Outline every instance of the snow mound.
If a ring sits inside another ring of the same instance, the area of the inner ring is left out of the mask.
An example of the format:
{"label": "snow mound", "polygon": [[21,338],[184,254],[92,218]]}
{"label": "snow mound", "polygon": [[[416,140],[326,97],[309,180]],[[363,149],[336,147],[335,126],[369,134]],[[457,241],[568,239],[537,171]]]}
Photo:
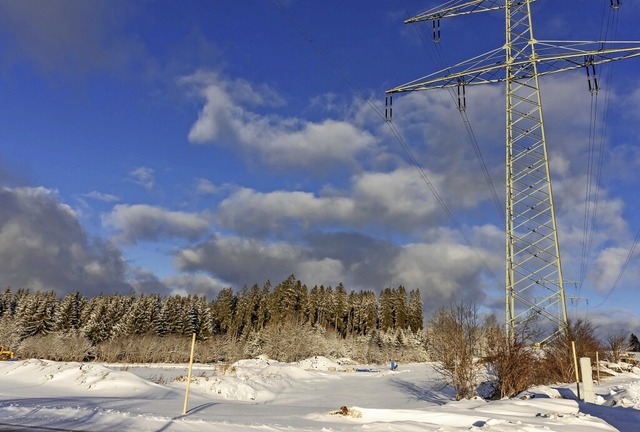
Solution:
{"label": "snow mound", "polygon": [[562,399],[563,397],[557,389],[546,386],[540,385],[542,386],[535,386],[529,389],[518,394],[515,398],[518,399],[525,400],[523,399],[541,398]]}
{"label": "snow mound", "polygon": [[196,377],[192,378],[191,389],[202,394],[217,395],[223,399],[239,401],[265,401],[274,399],[274,393],[260,386],[232,377]]}
{"label": "snow mound", "polygon": [[608,406],[616,406],[629,407],[637,409],[640,409],[640,381],[634,381],[632,382],[615,386],[611,388],[608,396],[604,397],[604,402],[601,404]]}
{"label": "snow mound", "polygon": [[121,392],[123,390],[130,392],[144,391],[157,385],[128,372],[111,370],[100,364],[72,362],[58,362],[34,359],[20,361],[8,362],[0,367],[0,376],[4,376],[3,381],[14,381],[14,385],[43,385],[55,387],[64,387],[66,391],[79,390],[93,390]]}
{"label": "snow mound", "polygon": [[273,400],[276,395],[294,387],[301,382],[314,380],[318,378],[316,373],[304,369],[295,364],[283,363],[263,357],[254,359],[237,361],[225,369],[222,373],[211,376],[196,377],[192,378],[192,388],[196,391],[209,395],[218,396],[228,400],[265,402]]}

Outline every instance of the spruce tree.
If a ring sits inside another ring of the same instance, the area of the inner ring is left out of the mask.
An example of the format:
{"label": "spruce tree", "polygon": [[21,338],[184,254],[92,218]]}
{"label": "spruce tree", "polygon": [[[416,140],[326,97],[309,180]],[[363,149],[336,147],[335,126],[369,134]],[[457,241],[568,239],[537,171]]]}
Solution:
{"label": "spruce tree", "polygon": [[408,310],[407,297],[406,289],[401,284],[397,290],[393,290],[392,293],[393,314],[394,318],[394,328],[398,330],[399,329],[405,329],[409,327],[409,314]]}
{"label": "spruce tree", "polygon": [[409,327],[414,333],[419,331],[423,329],[423,305],[419,289],[415,289],[410,291],[409,296]]}
{"label": "spruce tree", "polygon": [[333,297],[331,316],[333,320],[334,330],[338,333],[344,336],[347,319],[348,307],[348,297],[345,289],[342,283],[339,283],[336,287]]}
{"label": "spruce tree", "polygon": [[379,312],[378,303],[376,295],[373,291],[365,291],[363,294],[363,321],[362,334],[365,335],[376,330],[378,327],[378,316]]}
{"label": "spruce tree", "polygon": [[257,314],[256,330],[261,330],[266,327],[268,323],[270,318],[269,313],[268,303],[270,295],[271,284],[268,279],[263,286],[260,295],[259,304]]}
{"label": "spruce tree", "polygon": [[640,341],[636,335],[632,333],[631,333],[630,337],[629,346],[630,350],[634,352],[640,352]]}
{"label": "spruce tree", "polygon": [[394,324],[393,311],[393,294],[392,289],[388,287],[383,289],[380,295],[379,300],[380,324],[380,330],[386,331],[393,328]]}
{"label": "spruce tree", "polygon": [[245,333],[245,327],[246,323],[251,321],[251,304],[250,293],[248,288],[245,284],[235,298],[237,297],[235,313],[231,321],[229,332],[233,338],[237,338],[241,336],[241,334]]}
{"label": "spruce tree", "polygon": [[93,345],[95,345],[108,339],[110,335],[110,322],[106,319],[108,315],[109,298],[105,296],[100,296],[95,299],[91,314],[88,318],[82,330],[85,337],[90,340]]}
{"label": "spruce tree", "polygon": [[231,287],[221,289],[218,295],[212,306],[213,318],[216,328],[225,333],[230,329],[235,312],[236,302],[236,298]]}
{"label": "spruce tree", "polygon": [[81,324],[82,310],[86,303],[86,299],[77,291],[75,291],[66,295],[56,308],[54,316],[54,331],[65,331],[76,330],[80,328]]}

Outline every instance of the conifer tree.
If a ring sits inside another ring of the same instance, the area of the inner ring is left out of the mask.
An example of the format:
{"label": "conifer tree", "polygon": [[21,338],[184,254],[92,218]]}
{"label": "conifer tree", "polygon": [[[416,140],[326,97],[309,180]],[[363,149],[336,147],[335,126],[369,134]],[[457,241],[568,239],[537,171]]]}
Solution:
{"label": "conifer tree", "polygon": [[261,291],[260,296],[257,314],[256,330],[261,330],[265,328],[268,323],[270,318],[268,305],[270,294],[271,284],[268,279],[263,286]]}
{"label": "conifer tree", "polygon": [[415,289],[410,291],[409,308],[409,327],[414,333],[418,331],[423,329],[423,305],[419,289]]}
{"label": "conifer tree", "polygon": [[319,301],[317,311],[318,318],[317,319],[317,323],[319,327],[325,328],[329,325],[331,318],[331,305],[333,304],[334,298],[333,300],[334,295],[333,288],[330,286],[325,288],[324,285],[321,285],[318,294]]}
{"label": "conifer tree", "polygon": [[95,298],[94,297],[92,312],[88,318],[82,330],[85,337],[90,340],[93,345],[97,345],[99,343],[108,339],[110,335],[110,328],[111,326],[108,317],[109,298],[105,296],[100,296]]}
{"label": "conifer tree", "polygon": [[201,319],[198,306],[196,300],[192,297],[188,295],[185,309],[186,313],[185,318],[183,322],[183,335],[191,335],[195,333],[197,337],[200,337],[201,331]]}
{"label": "conifer tree", "polygon": [[198,299],[197,304],[200,326],[199,336],[201,339],[205,339],[211,336],[213,332],[212,313],[206,298],[207,297],[203,295]]}
{"label": "conifer tree", "polygon": [[251,323],[251,299],[249,290],[245,284],[235,298],[237,298],[235,312],[231,321],[229,332],[234,339],[240,337],[245,331],[245,326],[247,322]]}
{"label": "conifer tree", "polygon": [[0,318],[4,315],[14,316],[17,306],[17,302],[10,288],[6,288],[4,292],[0,296]]}
{"label": "conifer tree", "polygon": [[54,318],[54,313],[57,302],[56,294],[52,291],[47,293],[38,292],[24,297],[24,306],[19,309],[19,318],[21,322],[21,337],[26,338],[40,334],[45,335],[52,331],[55,325]]}
{"label": "conifer tree", "polygon": [[236,298],[231,287],[228,287],[221,290],[212,306],[213,320],[215,324],[214,327],[225,334],[230,329],[235,312],[236,302]]}
{"label": "conifer tree", "polygon": [[333,297],[331,316],[333,321],[334,330],[338,333],[344,336],[347,318],[348,308],[348,297],[345,289],[342,283],[339,283],[336,287]]}
{"label": "conifer tree", "polygon": [[319,289],[316,284],[311,290],[307,297],[307,301],[305,309],[305,313],[307,317],[309,324],[313,326],[317,325],[318,319],[319,306],[320,300],[319,293]]}
{"label": "conifer tree", "polygon": [[359,323],[361,311],[361,296],[357,294],[352,290],[349,294],[347,300],[347,318],[346,335],[349,336],[358,333],[359,327]]}
{"label": "conifer tree", "polygon": [[365,335],[377,329],[378,325],[378,302],[375,293],[372,291],[365,291],[363,294],[363,319],[362,334]]}
{"label": "conifer tree", "polygon": [[636,335],[632,333],[631,333],[629,342],[630,350],[634,352],[640,352],[640,341]]}
{"label": "conifer tree", "polygon": [[80,328],[81,324],[82,310],[86,303],[86,299],[77,291],[75,291],[66,295],[56,308],[54,315],[54,331],[63,331],[76,330]]}
{"label": "conifer tree", "polygon": [[379,299],[380,325],[380,330],[386,331],[393,328],[394,324],[393,311],[393,294],[391,288],[387,287],[382,290]]}
{"label": "conifer tree", "polygon": [[157,314],[155,314],[153,321],[153,330],[156,335],[162,337],[171,332],[171,328],[170,324],[171,320],[171,312],[170,297],[167,297],[159,303],[159,310]]}
{"label": "conifer tree", "polygon": [[394,327],[396,330],[408,328],[409,326],[408,310],[406,289],[401,284],[397,290],[393,290],[392,293],[393,314],[394,318]]}

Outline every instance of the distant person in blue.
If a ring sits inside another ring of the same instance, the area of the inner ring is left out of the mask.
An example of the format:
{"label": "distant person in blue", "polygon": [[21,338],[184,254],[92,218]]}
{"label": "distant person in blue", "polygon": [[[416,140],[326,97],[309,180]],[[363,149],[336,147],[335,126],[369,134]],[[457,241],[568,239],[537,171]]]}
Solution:
{"label": "distant person in blue", "polygon": [[393,361],[391,361],[390,366],[390,367],[392,371],[397,369],[398,365]]}

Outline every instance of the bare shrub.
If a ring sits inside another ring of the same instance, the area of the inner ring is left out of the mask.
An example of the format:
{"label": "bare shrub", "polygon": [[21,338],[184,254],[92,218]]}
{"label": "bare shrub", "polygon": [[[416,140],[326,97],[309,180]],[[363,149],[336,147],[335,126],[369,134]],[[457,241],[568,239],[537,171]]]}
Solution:
{"label": "bare shrub", "polygon": [[595,335],[595,329],[589,321],[580,319],[567,325],[566,331],[543,347],[543,366],[540,371],[544,374],[538,379],[542,382],[552,383],[553,382],[571,382],[575,380],[575,370],[572,349],[572,341],[575,341],[576,355],[579,358],[584,357],[595,358],[595,353],[602,350],[602,346]]}
{"label": "bare shrub", "polygon": [[628,336],[628,332],[621,330],[620,332],[613,334],[608,335],[605,342],[605,360],[615,363],[619,363],[622,359],[629,349]]}
{"label": "bare shrub", "polygon": [[535,347],[529,346],[522,341],[512,340],[503,333],[493,336],[488,344],[488,354],[485,360],[492,378],[491,383],[494,390],[493,398],[512,397],[532,386],[540,383],[542,363]]}
{"label": "bare shrub", "polygon": [[262,330],[263,345],[262,349],[264,354],[271,358],[285,362],[292,362],[301,360],[316,355],[325,355],[324,338],[323,332],[307,325],[300,325],[292,321],[271,325]]}
{"label": "bare shrub", "polygon": [[110,340],[100,343],[95,350],[97,359],[101,361],[113,363],[121,362],[130,363],[156,363],[160,362],[177,363],[188,362],[189,360],[191,338],[183,336],[168,336],[160,338],[154,335],[133,335],[127,337]]}
{"label": "bare shrub", "polygon": [[472,398],[475,394],[479,369],[478,365],[475,360],[481,345],[483,327],[480,323],[476,304],[471,304],[458,303],[438,310],[428,325],[430,331],[429,348],[430,357],[437,362],[436,369],[449,384],[454,388],[456,400]]}
{"label": "bare shrub", "polygon": [[40,358],[58,361],[84,361],[91,349],[91,343],[77,331],[69,332],[56,332],[45,335],[37,335],[23,340],[18,349],[18,355],[22,358]]}

